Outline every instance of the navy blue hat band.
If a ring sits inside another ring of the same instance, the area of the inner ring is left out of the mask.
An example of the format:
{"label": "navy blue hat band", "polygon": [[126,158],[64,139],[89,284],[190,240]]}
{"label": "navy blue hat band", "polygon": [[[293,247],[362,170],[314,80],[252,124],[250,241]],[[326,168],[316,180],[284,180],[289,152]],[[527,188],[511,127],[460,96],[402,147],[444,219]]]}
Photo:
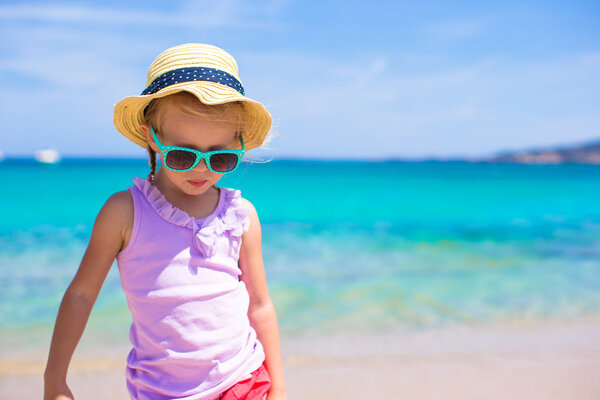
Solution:
{"label": "navy blue hat band", "polygon": [[166,72],[155,79],[140,95],[148,95],[153,94],[171,85],[183,82],[194,81],[209,81],[225,85],[234,89],[244,96],[245,94],[244,89],[240,81],[230,74],[221,70],[207,67],[187,67]]}

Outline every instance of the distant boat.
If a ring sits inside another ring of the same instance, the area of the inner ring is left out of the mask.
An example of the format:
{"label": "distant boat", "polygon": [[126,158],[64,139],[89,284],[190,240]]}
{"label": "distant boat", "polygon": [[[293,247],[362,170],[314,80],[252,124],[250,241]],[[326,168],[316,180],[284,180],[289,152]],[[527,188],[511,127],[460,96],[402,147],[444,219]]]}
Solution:
{"label": "distant boat", "polygon": [[41,163],[48,164],[54,164],[60,161],[60,156],[58,152],[56,150],[52,149],[43,149],[36,151],[34,156],[37,161]]}

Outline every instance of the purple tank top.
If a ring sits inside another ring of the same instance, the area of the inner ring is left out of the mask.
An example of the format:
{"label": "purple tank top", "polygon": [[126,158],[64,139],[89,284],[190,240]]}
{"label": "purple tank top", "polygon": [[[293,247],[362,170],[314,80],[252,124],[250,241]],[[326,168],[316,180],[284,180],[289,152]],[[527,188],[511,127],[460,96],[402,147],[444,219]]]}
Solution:
{"label": "purple tank top", "polygon": [[158,189],[148,181],[136,177],[130,189],[135,209],[133,228],[129,244],[117,257],[122,286],[132,315],[130,334],[132,349],[128,356],[126,376],[128,389],[132,398],[137,400],[162,399],[208,400],[214,398],[260,366],[264,360],[264,351],[248,318],[249,296],[244,283],[239,279],[238,259],[242,233],[250,227],[247,212],[241,205],[239,191],[221,188],[218,205],[211,215],[198,220],[170,204]]}

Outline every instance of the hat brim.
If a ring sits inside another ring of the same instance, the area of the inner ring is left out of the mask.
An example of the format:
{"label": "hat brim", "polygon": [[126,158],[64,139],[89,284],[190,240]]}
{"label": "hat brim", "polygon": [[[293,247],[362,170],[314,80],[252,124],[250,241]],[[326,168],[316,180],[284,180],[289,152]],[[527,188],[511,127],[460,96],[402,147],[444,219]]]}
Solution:
{"label": "hat brim", "polygon": [[248,116],[248,122],[243,133],[244,142],[247,151],[262,145],[271,127],[272,121],[271,115],[261,103],[246,97],[230,87],[215,82],[203,81],[192,81],[172,85],[156,93],[149,95],[130,96],[123,99],[114,106],[113,122],[118,131],[125,137],[144,148],[148,147],[147,138],[140,126],[144,123],[144,110],[151,100],[179,92],[184,91],[192,93],[203,103],[207,105],[214,105],[237,101],[241,102]]}

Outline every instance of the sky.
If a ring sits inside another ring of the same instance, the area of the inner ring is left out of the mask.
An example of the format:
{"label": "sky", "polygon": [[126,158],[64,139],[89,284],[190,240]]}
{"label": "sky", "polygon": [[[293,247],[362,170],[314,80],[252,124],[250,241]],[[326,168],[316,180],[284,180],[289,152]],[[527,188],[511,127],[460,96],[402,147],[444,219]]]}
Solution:
{"label": "sky", "polygon": [[52,2],[0,1],[0,151],[6,156],[30,156],[35,150],[51,146],[65,156],[144,157],[145,151],[118,134],[112,123],[113,105],[124,97],[138,94],[145,88],[147,67],[160,52],[174,45],[191,42],[211,43],[225,49],[236,58],[247,96],[264,103],[273,116],[273,137],[266,150],[253,150],[258,158],[363,159],[479,158],[508,151],[580,144],[600,138],[600,1],[328,1],[257,0],[179,1],[107,1]]}

